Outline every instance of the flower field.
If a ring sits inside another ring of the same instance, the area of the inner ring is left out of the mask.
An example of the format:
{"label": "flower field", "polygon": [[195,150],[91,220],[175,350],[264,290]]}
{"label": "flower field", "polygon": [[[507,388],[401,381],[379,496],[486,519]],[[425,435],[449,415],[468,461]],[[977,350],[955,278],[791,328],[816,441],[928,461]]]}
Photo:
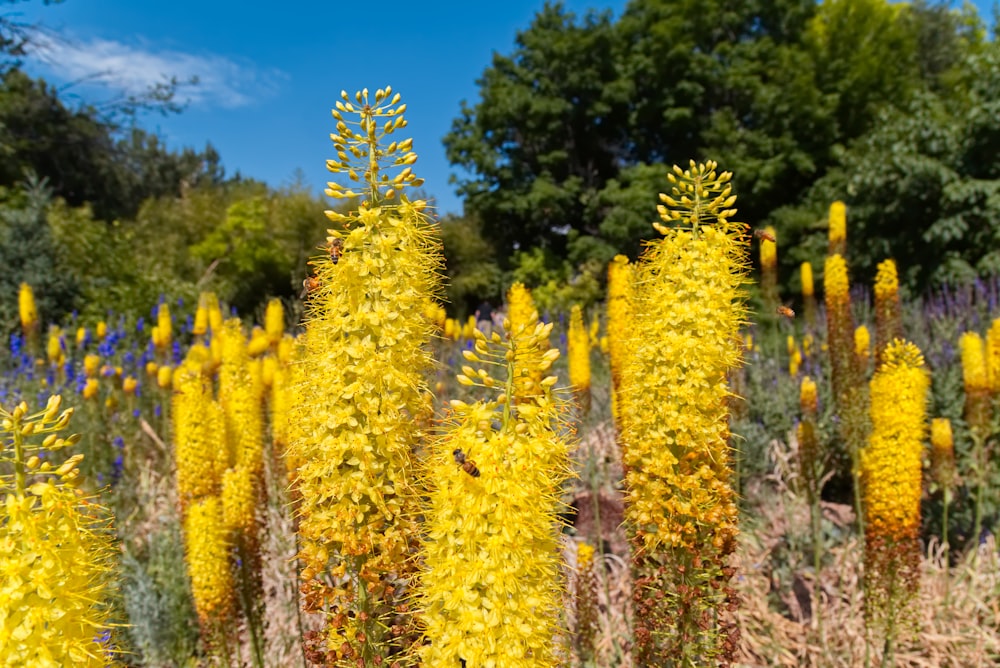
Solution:
{"label": "flower field", "polygon": [[1000,663],[1000,459],[1000,280],[980,281],[916,296],[900,293],[896,262],[885,257],[871,286],[851,281],[850,210],[831,202],[825,266],[802,265],[793,290],[778,281],[779,235],[740,220],[731,175],[710,161],[664,171],[654,238],[638,257],[617,256],[607,268],[606,297],[595,306],[539,313],[529,288],[513,282],[490,332],[453,317],[442,298],[446,258],[431,209],[413,193],[420,187],[400,96],[389,88],[343,96],[336,104],[329,195],[354,206],[329,213],[329,237],[317,240],[300,300],[271,300],[261,313],[236,313],[207,291],[194,303],[166,294],[146,312],[47,321],[29,284],[3,299],[17,302],[21,321],[0,352],[0,487],[0,666],[410,666],[487,668],[565,666],[975,666]]}

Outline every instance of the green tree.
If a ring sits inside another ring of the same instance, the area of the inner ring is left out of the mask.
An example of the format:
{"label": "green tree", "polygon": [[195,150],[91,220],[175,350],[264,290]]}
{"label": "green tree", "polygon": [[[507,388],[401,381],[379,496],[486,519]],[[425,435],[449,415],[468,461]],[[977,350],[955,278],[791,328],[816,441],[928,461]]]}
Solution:
{"label": "green tree", "polygon": [[447,262],[446,271],[446,289],[447,301],[461,314],[472,313],[482,300],[489,299],[497,305],[502,298],[502,273],[496,261],[494,248],[483,236],[481,225],[477,218],[452,215],[448,215],[440,220],[441,237]]}
{"label": "green tree", "polygon": [[0,192],[0,296],[0,332],[5,334],[18,326],[19,319],[17,295],[20,283],[25,282],[32,286],[42,323],[59,321],[61,316],[76,307],[79,291],[73,276],[57,271],[58,249],[47,220],[47,211],[53,194],[45,181],[30,175],[28,179],[21,187]]}
{"label": "green tree", "polygon": [[939,95],[927,89],[913,96],[903,109],[884,108],[877,117],[871,132],[853,142],[838,160],[838,164],[812,187],[802,204],[774,212],[780,236],[796,246],[786,259],[791,266],[823,251],[825,207],[834,199],[843,199],[848,205],[848,254],[854,279],[870,283],[879,262],[890,257],[897,261],[901,283],[918,292],[939,283],[955,283],[1000,273],[1000,140],[1000,47],[993,41],[965,58],[952,88]]}
{"label": "green tree", "polygon": [[584,200],[596,194],[617,173],[629,143],[625,89],[614,56],[615,35],[610,15],[590,13],[580,23],[560,5],[545,4],[528,29],[517,34],[515,52],[510,56],[495,55],[492,64],[479,80],[481,100],[473,106],[465,104],[444,141],[450,160],[473,174],[458,187],[472,213],[482,218],[484,234],[495,243],[502,263],[516,248],[542,244],[559,253],[565,250],[568,230],[577,229],[596,235],[599,221],[588,217]]}
{"label": "green tree", "polygon": [[973,10],[954,11],[941,4],[902,5],[882,0],[739,0],[632,0],[616,22],[607,15],[589,14],[579,21],[559,4],[546,4],[526,30],[518,33],[512,55],[496,56],[479,81],[479,102],[465,105],[445,141],[450,160],[470,175],[459,182],[471,214],[481,218],[485,236],[496,244],[500,266],[508,267],[514,251],[538,245],[560,258],[567,252],[577,266],[585,257],[602,261],[620,250],[632,255],[648,233],[656,193],[663,189],[666,165],[692,158],[716,158],[732,168],[743,220],[764,221],[774,210],[796,204],[815,182],[837,165],[845,146],[865,135],[885,108],[905,109],[914,95],[926,89],[945,93],[960,77],[965,58],[981,47],[984,32]]}

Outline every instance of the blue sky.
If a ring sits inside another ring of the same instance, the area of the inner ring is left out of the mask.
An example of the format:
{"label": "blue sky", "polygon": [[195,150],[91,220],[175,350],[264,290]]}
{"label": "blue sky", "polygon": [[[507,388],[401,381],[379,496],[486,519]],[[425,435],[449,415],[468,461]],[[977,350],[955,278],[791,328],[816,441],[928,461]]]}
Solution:
{"label": "blue sky", "polygon": [[[329,113],[340,92],[391,85],[408,104],[409,131],[420,159],[415,168],[441,213],[461,211],[461,204],[448,181],[451,172],[441,141],[460,109],[460,100],[477,101],[476,80],[489,65],[494,52],[510,54],[517,31],[528,27],[543,0],[401,2],[393,0],[372,4],[373,11],[341,2],[313,0],[283,3],[218,0],[155,2],[148,0],[70,0],[50,6],[37,0],[5,8],[5,12],[20,11],[26,21],[39,21],[66,39],[55,40],[28,63],[29,71],[59,84],[99,76],[100,85],[74,85],[66,91],[92,102],[139,90],[171,74],[183,80],[196,74],[202,83],[185,91],[190,103],[180,116],[151,115],[141,119],[141,125],[162,135],[170,147],[193,146],[201,149],[209,140],[219,151],[228,173],[237,171],[277,187],[292,182],[298,169],[317,192],[329,180],[324,161],[333,155],[329,135],[335,124]],[[564,0],[565,7],[580,15],[591,7],[620,14],[627,0]],[[990,18],[990,0],[977,0],[982,16]]]}
{"label": "blue sky", "polygon": [[[372,3],[370,12],[361,5],[319,0],[283,3],[218,0],[155,2],[144,0],[71,0],[48,6],[38,0],[6,9],[22,12],[24,20],[39,21],[68,39],[50,44],[43,61],[36,57],[28,63],[29,71],[60,84],[104,72],[102,87],[75,85],[68,90],[87,100],[107,99],[125,90],[140,90],[165,75],[199,76],[200,85],[186,92],[191,98],[187,109],[178,116],[151,115],[141,119],[141,125],[162,135],[171,147],[215,145],[229,174],[238,171],[276,186],[291,183],[298,168],[317,191],[329,180],[324,161],[333,156],[329,135],[335,124],[329,112],[342,90],[374,89],[390,85],[407,101],[408,130],[420,159],[414,168],[441,212],[460,212],[461,204],[447,180],[451,172],[441,141],[460,109],[460,100],[477,100],[476,80],[490,63],[493,52],[511,53],[517,30],[527,28],[543,0],[396,2]],[[593,7],[620,12],[626,1],[571,0],[563,4],[580,14]]]}

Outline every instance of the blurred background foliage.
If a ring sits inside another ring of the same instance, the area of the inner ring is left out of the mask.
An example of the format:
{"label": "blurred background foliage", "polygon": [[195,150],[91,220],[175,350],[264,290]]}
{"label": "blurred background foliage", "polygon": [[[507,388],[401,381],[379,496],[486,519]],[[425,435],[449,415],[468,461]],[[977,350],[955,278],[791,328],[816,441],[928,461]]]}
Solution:
{"label": "blurred background foliage", "polygon": [[[546,3],[517,37],[510,53],[497,53],[478,81],[478,99],[463,103],[444,142],[466,208],[441,219],[451,311],[464,317],[484,299],[502,302],[503,287],[518,279],[532,289],[542,311],[565,311],[572,302],[593,303],[603,296],[605,264],[619,252],[635,259],[652,233],[656,195],[665,189],[667,167],[690,158],[716,160],[734,172],[742,221],[775,227],[781,249],[779,283],[795,290],[802,260],[822,268],[828,204],[837,198],[848,203],[852,278],[869,283],[880,260],[895,257],[908,294],[997,274],[1000,263],[1000,48],[973,7],[934,2],[891,3],[886,0],[631,0],[618,18],[601,11],[578,16],[556,3]],[[208,289],[243,313],[259,310],[268,297],[296,297],[326,226],[323,200],[301,181],[278,189],[225,171],[215,148],[172,148],[136,124],[143,112],[180,113],[173,94],[184,82],[171,81],[145,94],[98,107],[64,99],[53,86],[25,74],[19,61],[34,33],[10,12],[0,18],[0,291],[12,295],[22,280],[35,286],[44,320],[57,321],[72,311],[142,312],[163,293],[189,300]],[[7,332],[15,325],[12,300],[0,303],[0,324]]]}

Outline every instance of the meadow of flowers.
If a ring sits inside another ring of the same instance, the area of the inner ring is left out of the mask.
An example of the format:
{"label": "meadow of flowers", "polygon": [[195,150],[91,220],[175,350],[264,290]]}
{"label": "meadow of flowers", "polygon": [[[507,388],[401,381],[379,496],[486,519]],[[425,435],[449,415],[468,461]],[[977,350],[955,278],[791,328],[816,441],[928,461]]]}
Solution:
{"label": "meadow of flowers", "polygon": [[263,314],[235,314],[206,292],[195,305],[165,297],[146,314],[109,314],[102,320],[47,323],[26,283],[17,296],[22,322],[0,354],[0,486],[0,664],[8,666],[468,666],[978,666],[1000,662],[1000,568],[995,533],[1000,510],[1000,466],[996,457],[1000,387],[1000,281],[981,282],[921,296],[900,295],[895,262],[886,257],[873,286],[852,285],[845,244],[850,214],[839,201],[829,208],[829,252],[817,287],[812,266],[803,264],[795,294],[777,280],[777,234],[738,222],[730,175],[709,162],[665,172],[655,239],[638,258],[617,257],[608,267],[607,297],[599,309],[539,314],[528,287],[514,283],[492,332],[449,318],[440,298],[446,261],[427,202],[405,196],[420,185],[411,141],[394,136],[407,125],[399,96],[388,89],[342,96],[336,107],[331,197],[360,202],[350,213],[328,212],[332,228],[317,249],[300,302],[271,301]]}

